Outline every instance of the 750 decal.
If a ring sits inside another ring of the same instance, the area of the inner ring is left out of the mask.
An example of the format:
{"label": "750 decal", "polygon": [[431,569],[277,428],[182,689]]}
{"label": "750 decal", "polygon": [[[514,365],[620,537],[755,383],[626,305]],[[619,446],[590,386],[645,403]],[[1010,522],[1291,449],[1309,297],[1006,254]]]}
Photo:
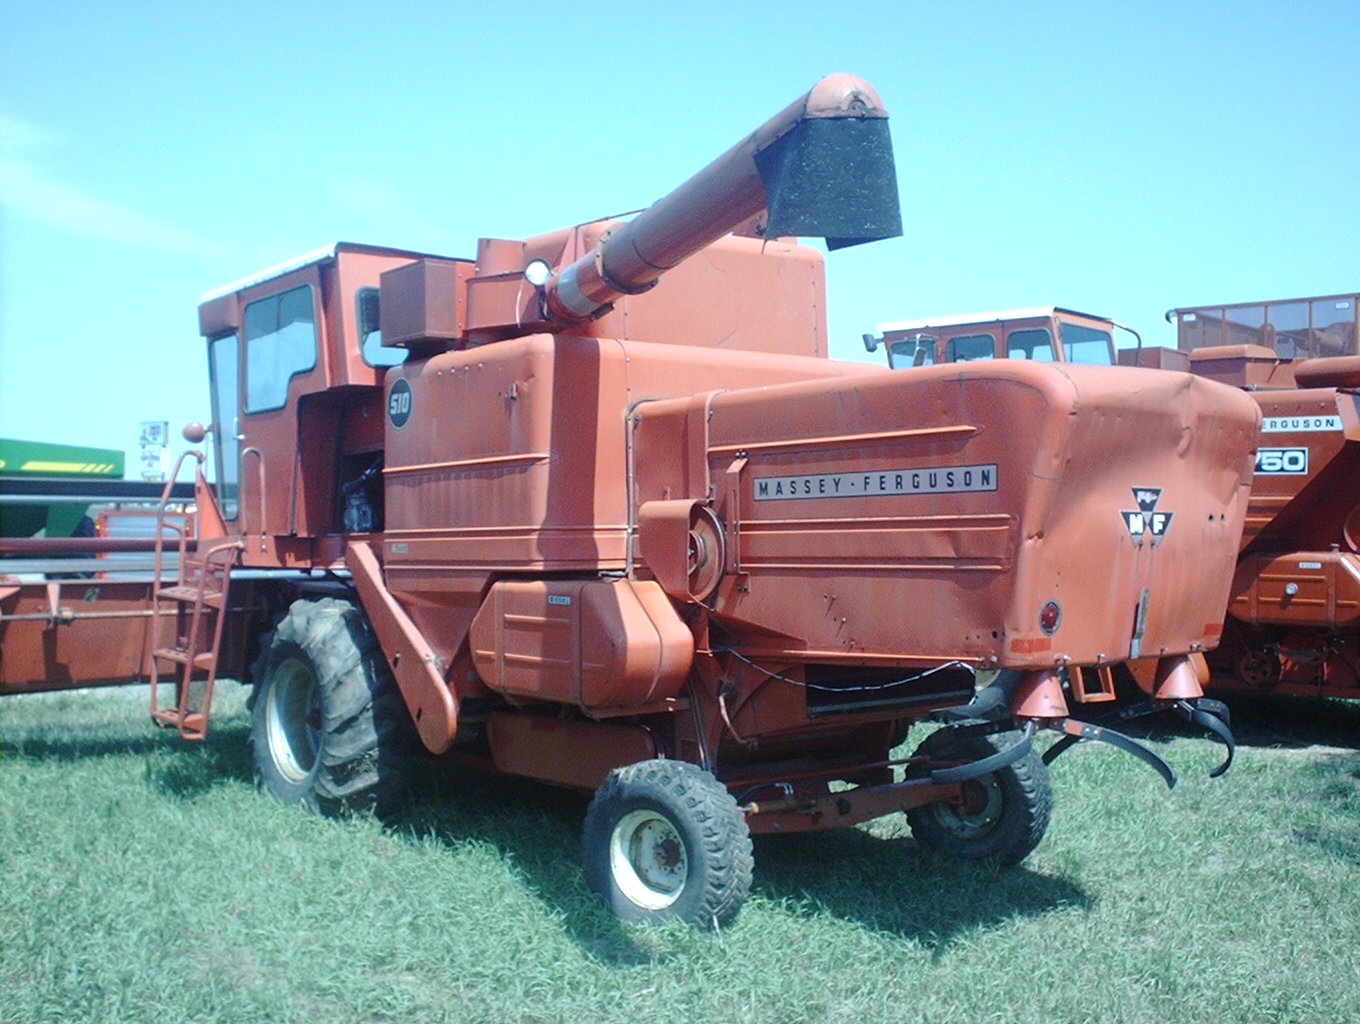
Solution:
{"label": "750 decal", "polygon": [[1305,447],[1286,447],[1282,448],[1260,448],[1256,454],[1255,473],[1259,475],[1306,475],[1309,470],[1309,449]]}

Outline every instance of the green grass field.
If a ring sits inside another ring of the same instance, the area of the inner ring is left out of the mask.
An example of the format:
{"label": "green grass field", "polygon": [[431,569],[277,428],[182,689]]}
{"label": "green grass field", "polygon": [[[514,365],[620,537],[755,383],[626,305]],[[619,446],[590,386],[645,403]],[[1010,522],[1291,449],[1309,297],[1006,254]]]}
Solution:
{"label": "green grass field", "polygon": [[1360,1014],[1360,710],[1349,704],[1260,699],[1234,707],[1243,744],[1228,776],[1209,781],[1218,748],[1191,736],[1154,735],[1152,744],[1181,770],[1182,783],[1170,794],[1148,769],[1108,748],[1077,749],[1053,764],[1056,816],[1045,841],[1018,870],[948,864],[915,844],[899,815],[857,830],[757,841],[754,893],[734,925],[721,933],[621,925],[589,896],[578,860],[584,797],[431,764],[418,767],[404,814],[397,822],[321,820],[268,799],[252,785],[243,690],[227,684],[209,744],[194,748],[149,726],[140,689],[0,699],[0,1022],[518,1022],[977,1022],[1346,1021]]}

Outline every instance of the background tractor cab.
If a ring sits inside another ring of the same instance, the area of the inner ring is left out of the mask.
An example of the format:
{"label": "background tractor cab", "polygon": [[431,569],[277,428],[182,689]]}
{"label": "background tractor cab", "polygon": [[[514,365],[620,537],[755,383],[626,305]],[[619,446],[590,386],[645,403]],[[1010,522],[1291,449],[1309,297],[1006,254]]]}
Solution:
{"label": "background tractor cab", "polygon": [[1116,364],[1114,329],[1134,331],[1108,319],[1054,306],[889,322],[878,326],[879,333],[862,336],[867,350],[872,353],[885,344],[889,367],[896,369],[997,358],[1004,358],[1110,366]]}

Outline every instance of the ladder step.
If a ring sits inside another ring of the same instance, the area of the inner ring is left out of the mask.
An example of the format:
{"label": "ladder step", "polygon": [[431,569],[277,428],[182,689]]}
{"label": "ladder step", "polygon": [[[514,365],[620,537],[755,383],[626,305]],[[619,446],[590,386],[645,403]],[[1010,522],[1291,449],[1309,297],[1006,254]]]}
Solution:
{"label": "ladder step", "polygon": [[171,600],[189,604],[197,603],[200,599],[204,605],[219,609],[222,605],[222,591],[201,590],[197,587],[181,585],[174,585],[159,589],[156,595],[158,599]]}
{"label": "ladder step", "polygon": [[174,728],[187,738],[194,739],[202,739],[206,734],[206,716],[200,712],[187,712],[181,717],[177,709],[173,708],[152,711],[152,717],[155,722],[165,728]]}
{"label": "ladder step", "polygon": [[[157,649],[154,653],[154,657],[180,664],[189,664],[191,660],[187,651],[179,648]],[[192,659],[193,668],[206,670],[213,666],[215,659],[214,652],[206,651],[194,655]]]}

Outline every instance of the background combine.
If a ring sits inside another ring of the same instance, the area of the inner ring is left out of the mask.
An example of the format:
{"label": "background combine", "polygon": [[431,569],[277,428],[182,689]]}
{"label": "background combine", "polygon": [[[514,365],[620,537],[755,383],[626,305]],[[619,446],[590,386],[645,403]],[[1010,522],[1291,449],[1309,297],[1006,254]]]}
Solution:
{"label": "background combine", "polygon": [[[1355,488],[1360,430],[1360,349],[1357,345],[1357,293],[1307,298],[1172,309],[1166,318],[1177,326],[1178,348],[1131,346],[1117,350],[1121,364],[1186,372],[1235,386],[1252,395],[1261,408],[1263,420],[1244,535],[1219,646],[1206,655],[1215,688],[1273,691],[1298,695],[1360,698],[1360,495]],[[884,344],[889,365],[896,368],[987,358],[1033,359],[1106,365],[1116,361],[1115,336],[1122,326],[1108,319],[1057,307],[888,323],[864,340],[871,351]],[[1131,665],[1143,685],[1151,683],[1147,665]]]}
{"label": "background combine", "polygon": [[[1228,732],[1204,710],[1192,657],[1216,644],[1243,526],[1260,410],[1239,390],[1184,373],[1006,360],[924,367],[911,375],[827,360],[823,258],[790,236],[820,235],[831,249],[901,233],[886,110],[867,83],[832,75],[632,221],[587,224],[521,241],[483,239],[469,260],[343,243],[209,296],[198,309],[212,376],[213,424],[185,431],[196,444],[211,436],[218,478],[210,485],[196,450],[197,549],[168,518],[155,557],[177,551],[181,572],[114,601],[99,587],[13,584],[0,588],[0,686],[10,690],[149,675],[155,719],[192,740],[206,735],[217,674],[254,681],[252,739],[260,779],[276,796],[325,810],[383,805],[412,749],[593,793],[582,846],[590,885],[623,916],[719,923],[737,913],[752,880],[751,834],[843,827],[904,810],[918,839],[958,856],[1019,862],[1041,839],[1050,817],[1051,791],[1032,738],[1044,729],[1059,736],[1048,757],[1079,740],[1109,740],[1175,778],[1158,756],[1081,714],[1113,697],[1112,665],[1149,658],[1151,700]],[[115,622],[129,644],[115,671],[82,645]],[[945,720],[909,758],[894,757],[913,722]]]}
{"label": "background combine", "polygon": [[1244,537],[1221,646],[1209,656],[1216,685],[1315,696],[1360,697],[1360,495],[1355,482],[1360,474],[1360,350],[1357,346],[1357,293],[1288,300],[1174,309],[1166,316],[1177,326],[1178,352],[1155,352],[1150,358],[1166,365],[1183,359],[1194,373],[1248,390],[1262,408],[1263,425]]}

